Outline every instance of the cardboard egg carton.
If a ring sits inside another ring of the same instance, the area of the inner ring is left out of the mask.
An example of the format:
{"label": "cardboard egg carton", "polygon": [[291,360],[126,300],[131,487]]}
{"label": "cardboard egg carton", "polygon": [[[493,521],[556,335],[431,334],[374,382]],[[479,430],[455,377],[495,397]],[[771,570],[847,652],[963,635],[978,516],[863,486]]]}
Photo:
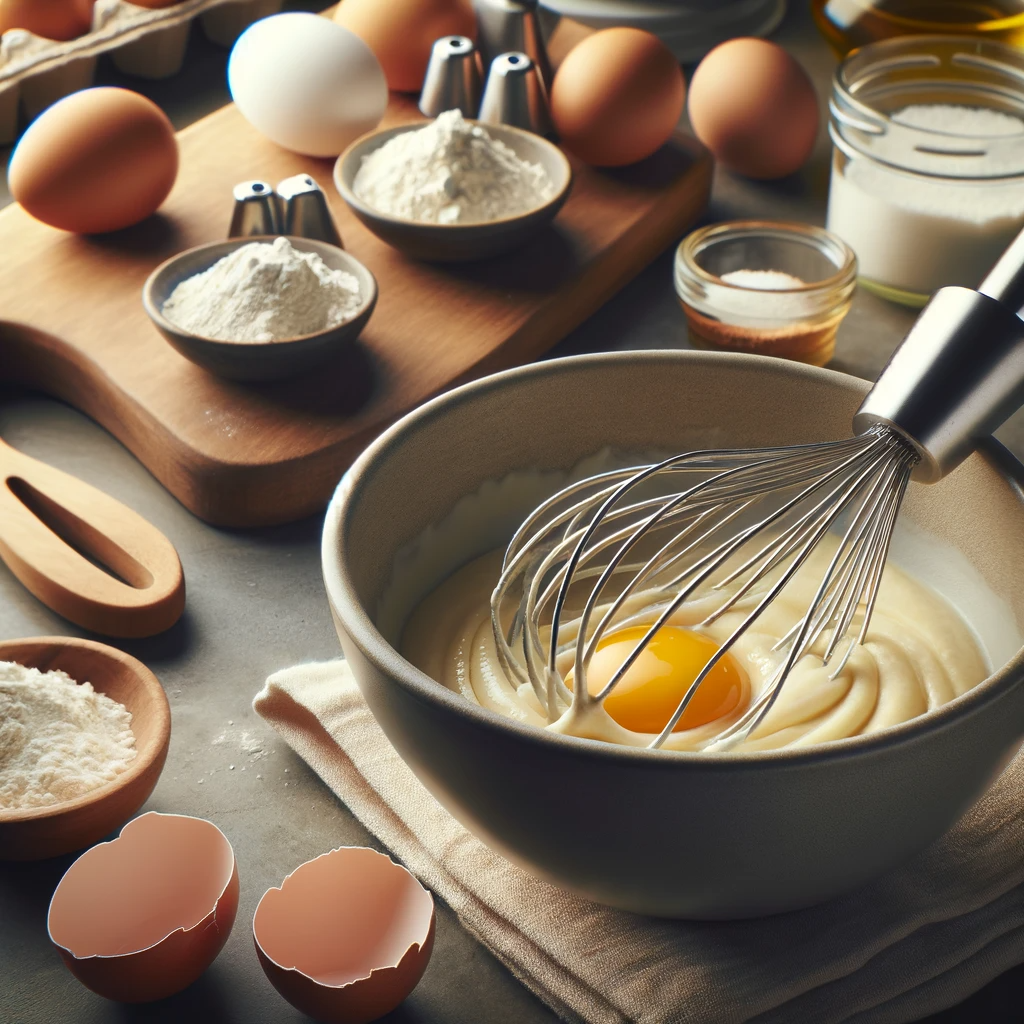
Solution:
{"label": "cardboard egg carton", "polygon": [[190,25],[198,17],[206,36],[215,43],[229,48],[249,24],[281,10],[283,0],[187,0],[163,9],[148,9],[123,0],[96,0],[91,32],[67,43],[49,40],[18,28],[0,36],[0,146],[16,138],[21,110],[29,120],[60,98],[93,84],[98,56],[108,52],[121,73],[147,78],[163,78],[176,74],[183,64]]}

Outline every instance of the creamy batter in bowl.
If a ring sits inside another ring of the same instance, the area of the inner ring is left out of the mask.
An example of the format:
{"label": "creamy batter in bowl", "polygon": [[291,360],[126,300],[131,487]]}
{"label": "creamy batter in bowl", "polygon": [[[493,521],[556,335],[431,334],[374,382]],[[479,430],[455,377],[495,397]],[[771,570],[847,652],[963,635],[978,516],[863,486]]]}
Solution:
{"label": "creamy batter in bowl", "polygon": [[[929,566],[925,582],[975,607],[971,622],[995,671],[984,681],[936,710],[874,733],[823,743],[723,754],[642,749],[545,731],[473,704],[428,677],[398,653],[399,636],[416,603],[458,567],[506,541],[526,512],[562,482],[561,472],[610,445],[627,452],[793,443],[844,437],[867,384],[833,372],[765,358],[690,352],[645,352],[582,357],[524,367],[460,388],[410,414],[373,444],[344,478],[328,512],[323,548],[325,579],[343,647],[370,707],[397,750],[443,804],[490,845],[534,873],[602,902],[646,913],[693,917],[740,917],[799,907],[845,892],[917,852],[947,829],[982,792],[1024,737],[1024,664],[1017,653],[1024,608],[1024,503],[1014,478],[1021,468],[993,441],[937,486],[913,488],[904,508],[911,555]],[[475,494],[492,491],[518,471],[529,481],[515,500],[497,501],[490,517],[458,516]]]}
{"label": "creamy batter in bowl", "polygon": [[[564,734],[643,748],[653,743],[702,666],[741,623],[754,599],[706,624],[701,624],[721,599],[712,594],[685,602],[603,705],[558,707],[550,715],[530,683],[513,680],[499,658],[492,626],[490,596],[501,571],[503,550],[497,549],[459,568],[416,607],[403,630],[399,650],[414,666],[466,699],[509,718]],[[740,738],[730,749],[749,751],[799,747],[877,732],[942,706],[988,676],[988,662],[967,621],[942,597],[889,561],[878,595],[868,634],[835,676],[822,664],[826,635],[795,665],[765,721],[748,736]],[[710,747],[770,684],[785,654],[776,647],[803,616],[838,544],[826,536],[791,583],[712,671],[663,745],[664,750],[704,750]],[[642,611],[630,616],[639,624],[612,631],[592,662],[588,678],[590,693],[600,692],[656,616]],[[571,680],[578,620],[567,615],[558,667],[562,678]],[[1003,611],[1005,631],[1017,637],[1012,617]],[[721,597],[739,590],[736,582],[721,591]],[[607,601],[596,609],[596,619],[608,608]],[[392,586],[404,592],[403,580],[396,579]]]}

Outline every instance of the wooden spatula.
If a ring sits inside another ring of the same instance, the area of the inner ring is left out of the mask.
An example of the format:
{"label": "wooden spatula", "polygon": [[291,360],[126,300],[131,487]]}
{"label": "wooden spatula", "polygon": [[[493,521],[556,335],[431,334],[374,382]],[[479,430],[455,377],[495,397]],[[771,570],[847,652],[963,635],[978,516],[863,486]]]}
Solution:
{"label": "wooden spatula", "polygon": [[52,610],[80,626],[100,634],[117,637],[145,637],[167,630],[181,616],[185,599],[184,576],[179,558],[169,539],[136,512],[85,482],[29,457],[0,441],[0,557],[29,591]]}

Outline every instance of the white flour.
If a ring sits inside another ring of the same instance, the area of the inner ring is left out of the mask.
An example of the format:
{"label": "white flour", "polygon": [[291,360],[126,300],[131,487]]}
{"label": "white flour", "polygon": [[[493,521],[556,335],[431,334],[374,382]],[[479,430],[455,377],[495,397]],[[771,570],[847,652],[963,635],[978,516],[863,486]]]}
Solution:
{"label": "white flour", "polygon": [[446,111],[424,128],[399,134],[364,158],[352,188],[359,198],[383,214],[410,220],[444,224],[492,221],[540,206],[554,195],[554,187],[544,167],[521,159],[509,146],[491,136],[485,129],[466,122],[458,110]]}
{"label": "white flour", "polygon": [[179,283],[162,307],[163,316],[179,326],[201,336],[223,341],[274,342],[316,333],[347,320],[362,302],[357,278],[347,272],[329,268],[318,254],[295,249],[283,236],[272,243],[256,242],[242,246],[206,270]]}
{"label": "white flour", "polygon": [[130,725],[132,716],[121,704],[95,691],[89,682],[77,683],[61,671],[42,672],[11,662],[0,662],[0,809],[42,807],[69,800],[102,786],[127,769],[136,756],[135,740]]}

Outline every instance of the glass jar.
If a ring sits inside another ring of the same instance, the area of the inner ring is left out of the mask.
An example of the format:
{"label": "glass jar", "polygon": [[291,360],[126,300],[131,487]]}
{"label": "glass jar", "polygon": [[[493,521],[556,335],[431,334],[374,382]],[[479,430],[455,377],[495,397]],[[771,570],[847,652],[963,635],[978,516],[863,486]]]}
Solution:
{"label": "glass jar", "polygon": [[849,309],[856,281],[856,260],[850,248],[824,229],[802,224],[750,220],[719,223],[693,231],[677,248],[674,271],[676,291],[687,317],[689,339],[695,347],[725,349],[783,357],[823,366],[833,355],[837,328]]}
{"label": "glass jar", "polygon": [[888,298],[919,306],[938,288],[947,285],[977,286],[1024,223],[1024,54],[997,43],[949,35],[889,40],[856,50],[837,68],[830,105],[830,132],[834,145],[827,225],[857,253],[862,283]]}
{"label": "glass jar", "polygon": [[912,35],[953,34],[960,36],[974,35],[1013,46],[1024,45],[1024,12],[1020,0],[811,0],[811,11],[817,27],[828,43],[841,56],[858,47],[889,38]]}

